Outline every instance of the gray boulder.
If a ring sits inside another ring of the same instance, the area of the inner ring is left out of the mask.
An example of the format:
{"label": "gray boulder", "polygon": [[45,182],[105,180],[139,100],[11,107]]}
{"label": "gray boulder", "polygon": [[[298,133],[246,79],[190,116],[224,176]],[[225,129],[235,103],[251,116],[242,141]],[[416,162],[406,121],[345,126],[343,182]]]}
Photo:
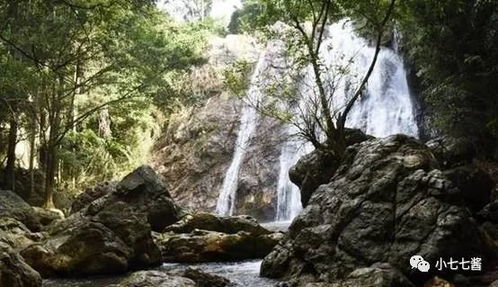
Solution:
{"label": "gray boulder", "polygon": [[196,283],[192,280],[184,277],[170,275],[164,272],[158,271],[139,271],[133,273],[129,276],[117,284],[112,285],[108,287],[197,287]]}
{"label": "gray boulder", "polygon": [[49,230],[47,239],[38,244],[31,245],[20,252],[28,263],[45,277],[60,276],[74,276],[121,273],[133,268],[145,267],[157,264],[160,260],[160,253],[151,236],[151,231],[144,215],[134,214],[128,211],[123,206],[121,218],[109,213],[103,213],[93,217],[86,217],[76,214],[63,221],[57,223]]}
{"label": "gray boulder", "polygon": [[105,210],[115,210],[117,216],[119,216],[119,206],[125,206],[135,213],[140,213],[145,214],[148,222],[151,226],[152,230],[159,232],[169,225],[179,220],[184,214],[183,210],[175,204],[166,186],[162,181],[162,177],[158,174],[149,166],[141,166],[123,178],[116,186],[116,190],[91,202],[87,207],[81,210],[81,214],[92,216]]}
{"label": "gray boulder", "polygon": [[429,140],[426,144],[433,153],[438,161],[443,167],[448,168],[464,165],[471,163],[473,159],[476,154],[476,149],[473,142],[470,138],[462,137],[441,136],[437,138]]}
{"label": "gray boulder", "polygon": [[195,230],[190,233],[180,233],[178,234],[170,232],[161,234],[155,234],[154,238],[161,251],[163,262],[185,262],[189,263],[206,262],[236,261],[248,259],[262,258],[267,255],[278,242],[283,238],[283,234],[278,233],[256,236],[248,232],[241,231],[234,234],[228,234],[219,232],[202,230]]}
{"label": "gray boulder", "polygon": [[0,286],[11,287],[42,287],[42,280],[39,274],[28,265],[24,261],[20,255],[16,253],[4,252],[0,252]]}
{"label": "gray boulder", "polygon": [[[302,205],[305,207],[316,188],[322,184],[328,183],[340,165],[340,158],[332,153],[324,150],[314,150],[314,151],[303,157],[296,163],[289,172],[289,176],[291,181],[300,187]],[[357,129],[346,129],[346,145],[350,146],[354,144],[359,143],[372,138],[361,131]]]}
{"label": "gray boulder", "polygon": [[495,187],[495,183],[489,174],[483,170],[473,165],[466,165],[449,169],[443,171],[444,175],[457,187],[466,206],[468,206],[473,213],[480,211],[483,207],[491,201],[492,194]]}
{"label": "gray boulder", "polygon": [[263,261],[261,274],[268,277],[299,280],[299,278],[310,277],[316,281],[334,283],[345,279],[355,270],[368,267],[377,262],[386,262],[413,281],[421,277],[410,266],[409,261],[410,257],[417,254],[422,256],[432,265],[441,257],[485,257],[486,253],[475,222],[467,208],[456,203],[462,201],[457,190],[438,168],[438,164],[431,151],[422,143],[412,138],[400,134],[382,139],[371,139],[349,147],[343,160],[330,182],[319,187],[314,191],[308,205],[293,222],[286,237]]}
{"label": "gray boulder", "polygon": [[7,217],[0,217],[0,251],[11,251],[20,250],[41,240],[44,236],[40,233],[32,233],[24,224],[20,222],[15,219]]}
{"label": "gray boulder", "polygon": [[117,182],[102,182],[91,188],[88,188],[83,192],[76,197],[71,206],[70,213],[72,214],[79,211],[88,206],[92,202],[112,192],[116,189]]}
{"label": "gray boulder", "polygon": [[64,217],[58,212],[31,206],[15,193],[7,190],[0,190],[0,217],[8,217],[13,218],[21,222],[28,227],[31,231],[36,232],[40,231],[46,226],[50,224],[54,221]]}
{"label": "gray boulder", "polygon": [[175,205],[161,179],[150,167],[142,166],[128,175],[117,185],[115,190],[93,201],[89,205],[65,220],[59,221],[48,228],[48,237],[40,243],[31,246],[22,251],[25,260],[45,277],[57,275],[85,275],[119,273],[135,268],[140,268],[158,264],[161,259],[159,248],[154,243],[151,233],[152,229],[160,231],[170,224],[178,220],[182,210]]}
{"label": "gray boulder", "polygon": [[209,213],[202,212],[184,216],[180,221],[165,228],[164,232],[185,233],[190,233],[197,229],[220,232],[230,234],[234,234],[240,231],[244,231],[250,233],[251,235],[258,236],[272,233],[270,231],[260,225],[254,218],[247,216],[220,216]]}

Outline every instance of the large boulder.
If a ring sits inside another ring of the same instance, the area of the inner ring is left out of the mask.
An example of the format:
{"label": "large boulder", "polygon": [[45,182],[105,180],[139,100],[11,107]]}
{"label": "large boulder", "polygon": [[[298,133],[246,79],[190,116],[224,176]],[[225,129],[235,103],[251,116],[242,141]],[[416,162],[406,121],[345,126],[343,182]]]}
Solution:
{"label": "large boulder", "polygon": [[43,236],[41,233],[33,233],[22,223],[15,219],[7,217],[0,217],[0,251],[11,251],[20,250],[41,240]]}
{"label": "large boulder", "polygon": [[460,137],[442,136],[430,140],[425,143],[430,149],[433,153],[438,161],[443,167],[448,168],[464,165],[471,163],[474,158],[476,154],[476,149],[475,145],[470,138],[464,137]]}
{"label": "large boulder", "polygon": [[150,166],[142,166],[126,176],[123,180],[118,183],[116,187],[116,192],[112,193],[107,202],[113,203],[121,201],[132,207],[136,211],[147,215],[147,219],[154,231],[161,231],[167,226],[179,220],[184,214],[180,207],[175,204],[169,192],[160,175],[155,172]]}
{"label": "large boulder", "polygon": [[163,261],[168,262],[192,262],[229,261],[257,258],[262,258],[268,254],[271,250],[283,237],[283,233],[273,233],[260,225],[257,222],[254,218],[247,216],[219,216],[208,213],[201,212],[186,216],[176,223],[165,228],[164,233],[154,233],[155,243],[160,247]]}
{"label": "large boulder", "polygon": [[340,159],[333,154],[325,151],[316,150],[299,159],[299,161],[290,169],[289,174],[290,180],[300,188],[302,207],[306,207],[310,199],[312,194],[319,185],[329,182],[331,177],[333,176],[340,164]]}
{"label": "large boulder", "polygon": [[248,232],[243,231],[233,234],[202,230],[195,230],[190,233],[176,233],[170,232],[159,234],[155,234],[155,241],[161,251],[163,262],[182,262],[191,263],[204,262],[235,261],[247,259],[262,258],[268,254],[272,249],[282,238],[284,234],[278,233],[255,236]]}
{"label": "large boulder", "polygon": [[109,287],[197,287],[196,283],[193,280],[183,277],[171,275],[164,272],[150,270],[152,271],[141,271],[135,272],[126,278],[122,280],[117,284],[110,285]]}
{"label": "large boulder", "polygon": [[123,207],[123,217],[118,219],[115,214],[103,213],[93,217],[84,217],[76,214],[63,221],[56,223],[49,231],[48,238],[41,243],[29,246],[21,252],[26,261],[45,277],[60,276],[80,276],[84,275],[121,273],[133,268],[145,267],[157,264],[160,260],[159,250],[152,240],[150,227],[146,220],[144,215],[131,213]]}
{"label": "large boulder", "polygon": [[254,218],[247,216],[219,216],[209,213],[202,212],[185,216],[178,222],[165,228],[164,232],[185,233],[190,233],[197,229],[220,232],[230,234],[234,234],[240,231],[244,231],[250,233],[251,235],[258,236],[271,233],[270,231],[258,224],[258,223]]}
{"label": "large boulder", "polygon": [[483,170],[473,165],[466,165],[448,169],[443,172],[446,177],[458,188],[465,203],[474,213],[479,211],[487,204],[491,201],[493,191],[495,187],[495,183],[489,174]]}
{"label": "large boulder", "polygon": [[150,166],[141,166],[126,176],[116,185],[116,189],[112,192],[91,202],[88,206],[80,211],[82,214],[92,216],[103,211],[116,211],[115,215],[119,217],[119,206],[125,206],[135,213],[141,213],[146,215],[147,220],[151,226],[152,230],[160,232],[167,226],[179,220],[185,214],[179,206],[175,204],[161,176],[154,171]]}
{"label": "large boulder", "polygon": [[175,205],[160,177],[149,166],[142,166],[131,173],[118,183],[115,190],[93,201],[89,205],[65,220],[59,221],[48,228],[48,238],[39,244],[33,245],[23,250],[22,254],[28,262],[45,277],[56,275],[80,275],[103,274],[124,272],[130,269],[154,265],[160,262],[160,251],[153,241],[151,230],[161,231],[168,225],[177,221],[181,215],[181,209]]}
{"label": "large boulder", "polygon": [[414,287],[415,285],[410,282],[400,271],[394,268],[387,263],[376,263],[370,267],[360,268],[353,271],[344,279],[338,282],[332,283],[309,283],[304,286],[308,287],[353,287],[364,286],[387,287]]}
{"label": "large boulder", "polygon": [[492,202],[483,207],[477,214],[477,218],[481,220],[482,221],[489,221],[498,224],[498,200],[496,200]]}
{"label": "large boulder", "polygon": [[78,195],[73,202],[71,206],[70,213],[72,214],[79,211],[88,206],[92,202],[112,192],[116,189],[117,182],[104,182],[100,183],[93,187],[85,189],[85,191]]}
{"label": "large boulder", "polygon": [[34,270],[29,265],[25,263],[22,257],[18,253],[2,252],[0,250],[0,286],[11,287],[42,287],[42,280],[39,274]]}
{"label": "large boulder", "polygon": [[14,218],[28,225],[39,227],[40,223],[34,217],[33,211],[30,205],[23,200],[20,196],[13,192],[8,190],[0,190],[0,216],[9,217]]}
{"label": "large boulder", "polygon": [[0,190],[0,217],[8,217],[13,218],[21,222],[25,225],[32,231],[37,232],[41,230],[46,226],[50,224],[55,220],[63,218],[63,214],[57,211],[53,211],[31,206],[15,193],[7,190]]}
{"label": "large boulder", "polygon": [[[486,257],[486,251],[478,232],[476,223],[465,206],[459,192],[438,168],[438,164],[429,149],[419,141],[403,135],[396,135],[382,139],[371,139],[349,147],[343,160],[330,182],[319,187],[314,191],[308,205],[293,222],[286,237],[263,261],[261,272],[263,276],[298,280],[304,276],[312,277],[317,281],[334,283],[343,280],[356,269],[368,267],[377,262],[386,262],[412,280],[428,279],[410,267],[409,260],[413,255],[420,255],[433,266],[438,258],[457,258]],[[430,276],[434,271],[434,267],[425,275]]]}
{"label": "large boulder", "polygon": [[[291,169],[289,173],[290,180],[298,186],[300,187],[302,205],[305,207],[316,188],[322,184],[328,183],[336,171],[339,166],[341,161],[339,157],[331,152],[317,149],[301,158]],[[346,129],[345,134],[347,146],[362,142],[373,137],[364,134],[361,130],[356,129]]]}
{"label": "large boulder", "polygon": [[225,278],[220,276],[207,273],[199,269],[187,268],[183,273],[182,271],[182,276],[188,278],[192,280],[196,283],[196,287],[222,287],[233,286],[229,280]]}

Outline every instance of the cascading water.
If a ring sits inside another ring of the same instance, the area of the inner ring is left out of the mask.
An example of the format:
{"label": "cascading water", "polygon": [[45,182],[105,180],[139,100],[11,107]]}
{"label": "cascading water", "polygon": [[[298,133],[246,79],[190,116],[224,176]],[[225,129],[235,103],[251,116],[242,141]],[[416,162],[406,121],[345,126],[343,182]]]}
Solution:
{"label": "cascading water", "polygon": [[[417,137],[418,129],[414,114],[414,108],[408,85],[406,71],[401,57],[394,50],[387,48],[381,48],[376,64],[368,82],[364,96],[356,103],[347,118],[346,125],[353,128],[359,128],[368,134],[378,137],[383,137],[397,133],[401,133]],[[348,74],[337,79],[337,75],[330,74],[329,81],[333,81],[336,91],[333,97],[337,100],[332,104],[336,107],[343,107],[360,80],[364,77],[374,56],[375,48],[368,45],[366,40],[357,36],[351,22],[346,19],[328,27],[328,36],[323,43],[323,47],[330,47],[322,49],[322,57],[327,67],[338,66],[345,67]]]}
{"label": "cascading water", "polygon": [[[292,166],[296,164],[300,157],[311,151],[309,145],[297,139],[291,137],[289,140],[283,143],[279,160],[280,165],[277,188],[277,206],[276,221],[287,221],[293,219],[302,209],[300,193],[299,188],[289,180],[289,171]],[[286,131],[289,137],[296,133],[293,128],[289,127]]]}
{"label": "cascading water", "polygon": [[[376,65],[369,79],[365,95],[354,106],[347,118],[346,125],[353,128],[359,128],[368,134],[379,137],[383,137],[398,133],[402,133],[417,137],[418,129],[414,114],[414,110],[407,81],[407,77],[403,62],[397,52],[387,48],[382,48],[379,53]],[[329,27],[320,52],[327,75],[324,80],[335,90],[331,110],[342,109],[357,84],[366,73],[375,53],[375,48],[369,46],[365,40],[357,36],[350,21],[344,20],[330,26]],[[280,167],[277,194],[278,198],[276,220],[284,221],[293,219],[301,209],[300,195],[299,190],[289,179],[288,172],[301,156],[306,153],[306,148],[299,148],[303,143],[292,140],[283,144],[280,159]],[[314,91],[314,79],[310,67],[300,88],[301,94],[305,97],[316,95]]]}
{"label": "cascading water", "polygon": [[[363,96],[357,102],[349,113],[346,123],[347,127],[358,128],[371,135],[381,137],[398,133],[419,136],[403,61],[396,51],[388,48],[381,48],[375,67],[370,77]],[[357,36],[351,23],[347,19],[327,27],[320,54],[328,91],[334,90],[333,99],[330,104],[332,110],[341,111],[366,73],[374,56],[375,48],[368,45],[366,40]],[[279,162],[280,166],[277,187],[277,209],[275,221],[287,221],[293,219],[301,209],[299,189],[289,179],[288,172],[301,156],[311,151],[310,146],[291,137],[295,132],[292,127],[288,127],[285,132],[290,139],[282,144]],[[239,129],[232,161],[225,176],[216,207],[217,214],[233,215],[241,165],[246,151],[249,146],[251,137],[256,130],[258,118],[257,112],[250,104],[242,108]],[[268,70],[275,62],[275,50],[281,48],[270,43],[259,59],[251,79],[251,84],[247,94],[247,100],[252,103],[262,101],[265,84],[269,84]],[[299,88],[302,98],[299,102],[301,110],[307,110],[306,105],[317,100],[310,100],[317,95],[311,66],[305,73]]]}
{"label": "cascading water", "polygon": [[235,145],[235,149],[231,163],[226,173],[218,199],[216,209],[216,213],[223,215],[233,215],[235,206],[236,192],[238,185],[240,167],[244,157],[244,155],[249,145],[251,137],[255,130],[257,123],[258,115],[257,111],[252,104],[257,105],[262,97],[262,89],[260,85],[255,83],[262,83],[260,78],[268,64],[264,51],[260,56],[254,72],[251,79],[251,84],[247,94],[249,104],[244,106],[241,112],[240,125]]}

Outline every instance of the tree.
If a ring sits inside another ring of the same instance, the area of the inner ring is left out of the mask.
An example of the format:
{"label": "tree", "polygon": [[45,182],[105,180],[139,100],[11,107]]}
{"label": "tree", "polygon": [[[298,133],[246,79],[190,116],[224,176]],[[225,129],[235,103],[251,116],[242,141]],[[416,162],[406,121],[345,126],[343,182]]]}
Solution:
{"label": "tree", "polygon": [[[166,20],[162,14],[156,11],[152,1],[104,0],[85,1],[69,0],[52,1],[7,1],[0,3],[0,40],[10,53],[10,58],[15,56],[36,75],[37,81],[28,88],[20,88],[20,94],[24,95],[22,101],[26,108],[23,113],[37,125],[31,125],[32,135],[38,130],[40,145],[38,151],[40,166],[44,172],[45,178],[46,207],[53,207],[53,193],[60,168],[60,155],[63,141],[69,133],[77,133],[84,123],[103,110],[130,102],[149,102],[160,89],[167,84],[164,76],[171,71],[181,70],[202,60],[197,56],[202,42],[182,34],[182,29]],[[19,71],[18,79],[23,79],[27,74],[13,67],[10,71]],[[12,101],[5,98],[6,90],[2,89],[4,102]],[[17,130],[15,124],[10,126]]]}
{"label": "tree", "polygon": [[184,20],[187,21],[204,20],[209,14],[211,10],[213,2],[212,0],[161,0],[159,6],[164,8],[173,16],[180,17]]}
{"label": "tree", "polygon": [[[498,2],[473,0],[435,1],[408,0],[402,2],[399,20],[402,34],[411,36],[404,39],[405,52],[419,81],[419,92],[429,114],[438,115],[430,118],[431,127],[437,129],[438,133],[471,138],[478,145],[489,145],[491,150],[497,146],[498,132],[498,105],[497,100],[498,83],[496,79],[498,75],[498,22]],[[490,141],[490,134],[494,136],[494,142]]]}
{"label": "tree", "polygon": [[[293,70],[284,76],[278,75],[274,82],[284,84],[277,87],[272,86],[266,93],[277,100],[265,105],[257,103],[259,109],[265,113],[289,121],[297,127],[299,134],[312,143],[316,148],[325,149],[340,157],[346,148],[345,139],[345,126],[347,117],[356,102],[362,95],[376,63],[384,32],[391,19],[395,6],[395,0],[385,1],[349,1],[315,0],[308,1],[300,0],[281,0],[277,1],[261,0],[259,9],[261,12],[257,25],[265,27],[266,34],[271,39],[284,39],[286,46],[286,57],[289,61],[288,67]],[[341,78],[341,73],[347,73],[347,67],[336,67],[334,71],[330,71],[330,67],[326,67],[322,58],[322,50],[328,48],[323,46],[325,33],[327,25],[345,17],[355,18],[375,34],[375,53],[366,73],[356,86],[343,107],[333,106],[336,89],[336,81],[327,77],[331,72]],[[298,117],[291,117],[285,113],[277,112],[279,102],[297,102],[295,94],[300,92],[295,88],[289,90],[285,85],[294,85],[303,75],[302,71],[310,67],[314,85],[311,92],[316,93],[317,97],[307,101],[307,108],[298,108]],[[278,23],[285,23],[285,28],[280,27]],[[321,140],[323,134],[326,140]]]}

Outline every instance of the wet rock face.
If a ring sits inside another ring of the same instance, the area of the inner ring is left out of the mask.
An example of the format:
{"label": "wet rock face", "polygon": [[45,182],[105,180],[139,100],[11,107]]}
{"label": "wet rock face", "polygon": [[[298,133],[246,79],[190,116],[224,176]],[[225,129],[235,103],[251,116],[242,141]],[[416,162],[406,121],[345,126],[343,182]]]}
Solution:
{"label": "wet rock face", "polygon": [[6,217],[0,217],[0,251],[9,251],[22,249],[41,240],[43,236],[41,233],[33,233],[22,223],[12,218]]}
{"label": "wet rock face", "polygon": [[[206,52],[209,62],[194,73],[192,83],[204,94],[210,95],[201,107],[187,108],[171,117],[167,128],[154,148],[153,165],[166,179],[171,186],[171,195],[181,205],[196,211],[214,212],[224,179],[233,157],[237,135],[239,130],[241,113],[244,103],[225,90],[223,83],[223,71],[237,61],[257,62],[260,50],[253,39],[238,35],[229,35],[225,39],[217,38],[212,40],[212,49]],[[235,214],[247,214],[263,221],[273,221],[276,215],[277,197],[276,191],[279,172],[279,157],[283,133],[282,126],[276,120],[266,117],[260,117],[254,134],[241,164],[235,209]]]}
{"label": "wet rock face", "polygon": [[12,191],[4,190],[0,190],[0,217],[8,217],[13,218],[21,222],[28,227],[31,231],[36,232],[40,231],[46,226],[58,219],[60,219],[64,216],[57,212],[41,209],[43,208],[32,207],[19,196]]}
{"label": "wet rock face", "polygon": [[15,253],[4,252],[0,252],[0,286],[17,287],[42,287],[42,280],[39,274],[32,268],[27,264],[19,254]]}
{"label": "wet rock face", "polygon": [[240,105],[237,101],[213,97],[209,100],[204,107],[185,112],[186,114],[175,116],[157,145],[154,152],[154,164],[156,168],[165,178],[170,185],[173,198],[181,205],[189,209],[211,212],[215,210],[217,200],[225,173],[230,163],[238,126],[237,118]]}
{"label": "wet rock face", "polygon": [[329,183],[320,186],[313,193],[306,208],[293,222],[284,241],[275,248],[263,261],[261,273],[265,276],[298,280],[307,276],[315,281],[328,282],[337,282],[349,278],[356,269],[369,267],[376,262],[386,262],[412,280],[416,280],[417,276],[408,263],[411,256],[417,254],[433,264],[441,257],[485,257],[485,251],[475,223],[468,209],[462,205],[463,200],[457,188],[437,169],[438,164],[430,150],[423,143],[403,135],[396,135],[383,139],[372,139],[350,146],[344,159]]}
{"label": "wet rock face", "polygon": [[22,254],[26,261],[45,277],[57,275],[81,275],[104,274],[124,272],[132,268],[138,268],[150,266],[160,262],[160,251],[152,239],[151,230],[162,230],[166,226],[178,220],[182,211],[179,207],[175,205],[160,177],[149,166],[142,166],[131,173],[118,183],[114,191],[92,202],[79,212],[73,214],[65,220],[59,221],[49,227],[47,239],[38,244],[33,245],[23,250]]}
{"label": "wet rock face", "polygon": [[138,287],[136,286],[145,287],[197,287],[196,283],[192,280],[184,277],[170,275],[166,273],[159,271],[140,271],[133,273],[128,277],[124,279],[120,282],[116,284],[111,285],[110,287]]}
{"label": "wet rock face", "polygon": [[[211,212],[215,211],[217,202],[226,173],[231,163],[240,122],[240,110],[243,104],[235,99],[229,99],[227,95],[211,97],[203,107],[192,110],[187,114],[173,120],[154,152],[154,166],[164,176],[171,187],[171,194],[179,204],[193,210]],[[260,220],[273,220],[275,216],[276,204],[276,191],[277,187],[281,137],[281,128],[275,120],[267,118],[261,118],[258,123],[258,131],[251,140],[250,147],[246,152],[240,169],[235,214],[248,214]]]}
{"label": "wet rock face", "polygon": [[191,263],[200,262],[232,261],[256,258],[262,258],[268,254],[272,249],[283,237],[283,233],[272,233],[258,224],[254,219],[246,216],[224,217],[213,215],[206,212],[185,216],[182,220],[166,228],[164,234],[154,233],[154,239],[156,243],[160,248],[162,255],[162,260],[166,262],[187,262]]}
{"label": "wet rock face", "polygon": [[196,287],[222,287],[233,286],[229,280],[223,277],[207,273],[202,271],[198,269],[189,268],[183,272],[181,276],[188,278],[196,282]]}
{"label": "wet rock face", "polygon": [[[320,184],[328,183],[336,171],[340,164],[340,159],[332,153],[320,150],[314,150],[314,151],[300,159],[292,168],[289,172],[289,176],[292,182],[300,187],[302,206],[306,206],[312,194]],[[357,129],[348,129],[345,132],[346,142],[347,146],[359,143],[372,138],[361,131]]]}
{"label": "wet rock face", "polygon": [[235,214],[246,214],[256,218],[261,221],[272,221],[276,218],[277,196],[277,187],[280,164],[280,156],[282,143],[286,138],[282,127],[277,120],[265,117],[261,117],[259,121],[249,147],[245,154],[239,174],[239,181],[235,206]]}
{"label": "wet rock face", "polygon": [[190,233],[197,229],[220,232],[230,234],[234,234],[240,231],[247,232],[255,236],[270,234],[271,232],[260,225],[258,223],[255,219],[248,216],[230,216],[232,217],[219,216],[208,213],[196,213],[198,214],[187,215],[178,222],[165,228],[164,232],[185,233]]}
{"label": "wet rock face", "polygon": [[155,241],[161,250],[162,258],[163,262],[180,262],[189,263],[210,262],[237,261],[249,259],[262,258],[267,255],[284,235],[278,233],[265,235],[255,236],[247,232],[241,231],[234,234],[229,234],[218,232],[202,230],[194,230],[193,232],[186,234],[165,233],[161,234],[156,234]]}
{"label": "wet rock face", "polygon": [[105,182],[97,184],[96,187],[88,188],[75,198],[71,206],[70,214],[76,213],[88,205],[95,200],[104,196],[112,192],[116,189],[117,182]]}

